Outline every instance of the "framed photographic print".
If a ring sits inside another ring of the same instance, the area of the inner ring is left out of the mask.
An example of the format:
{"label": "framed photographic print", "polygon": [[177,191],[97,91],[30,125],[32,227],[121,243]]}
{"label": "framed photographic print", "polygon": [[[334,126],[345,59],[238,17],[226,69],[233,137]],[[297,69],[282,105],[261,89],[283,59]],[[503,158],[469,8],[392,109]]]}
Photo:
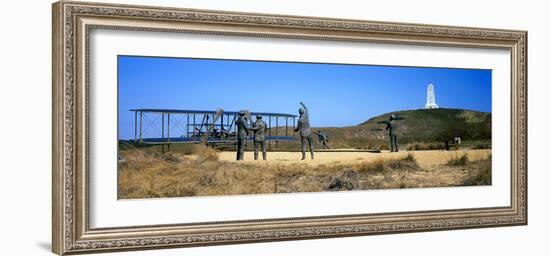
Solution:
{"label": "framed photographic print", "polygon": [[490,227],[527,224],[527,31],[520,31],[245,13],[61,1],[53,4],[53,252],[61,254],[192,246]]}

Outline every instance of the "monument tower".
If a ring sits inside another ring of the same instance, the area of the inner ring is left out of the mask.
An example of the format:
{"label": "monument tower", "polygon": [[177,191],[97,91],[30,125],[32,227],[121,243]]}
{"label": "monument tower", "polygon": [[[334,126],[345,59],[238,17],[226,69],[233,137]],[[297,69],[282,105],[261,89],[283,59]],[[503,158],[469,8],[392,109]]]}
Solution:
{"label": "monument tower", "polygon": [[435,96],[434,86],[431,82],[428,84],[427,91],[427,102],[425,106],[425,109],[437,109],[438,107],[437,103],[436,105]]}

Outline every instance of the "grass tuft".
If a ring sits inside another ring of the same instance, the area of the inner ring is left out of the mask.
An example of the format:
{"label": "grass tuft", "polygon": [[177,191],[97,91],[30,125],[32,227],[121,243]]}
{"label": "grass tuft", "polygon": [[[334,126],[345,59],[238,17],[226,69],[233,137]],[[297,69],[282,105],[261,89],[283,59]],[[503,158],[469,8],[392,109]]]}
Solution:
{"label": "grass tuft", "polygon": [[216,161],[219,159],[219,155],[217,151],[215,149],[209,148],[205,146],[199,145],[192,150],[192,154],[193,154],[197,156],[196,161],[201,162],[212,161]]}
{"label": "grass tuft", "polygon": [[381,173],[385,171],[384,161],[380,159],[381,160],[369,161],[371,162],[365,161],[361,162],[356,165],[356,168],[358,172],[363,174],[370,173]]}
{"label": "grass tuft", "polygon": [[473,164],[477,165],[478,169],[478,172],[474,175],[470,177],[465,180],[463,185],[468,186],[487,185],[491,185],[492,183],[492,158],[490,155],[489,158],[483,160],[479,160],[473,163]]}
{"label": "grass tuft", "polygon": [[415,162],[416,164],[416,159],[413,153],[408,153],[402,160],[411,162]]}
{"label": "grass tuft", "polygon": [[451,154],[449,161],[448,160],[447,165],[454,166],[465,166],[469,161],[468,155],[466,153],[461,155],[457,154]]}

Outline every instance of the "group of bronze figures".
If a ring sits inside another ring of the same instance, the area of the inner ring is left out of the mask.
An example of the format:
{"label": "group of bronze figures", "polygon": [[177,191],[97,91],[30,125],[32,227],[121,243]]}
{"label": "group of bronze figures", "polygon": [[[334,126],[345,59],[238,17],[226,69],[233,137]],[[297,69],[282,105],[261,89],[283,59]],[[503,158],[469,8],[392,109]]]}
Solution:
{"label": "group of bronze figures", "polygon": [[263,159],[266,160],[267,156],[267,151],[266,147],[265,134],[267,130],[267,125],[262,119],[262,115],[257,115],[256,120],[250,128],[247,124],[246,115],[246,111],[240,111],[237,119],[235,122],[237,129],[237,160],[243,160],[244,156],[244,151],[246,144],[249,132],[252,131],[254,132],[254,159],[257,160],[258,158],[258,151],[259,147],[261,147]]}
{"label": "group of bronze figures", "polygon": [[[265,135],[268,128],[261,115],[257,115],[255,121],[249,127],[248,122],[247,111],[239,111],[238,117],[235,123],[237,128],[237,160],[244,160],[244,153],[249,132],[253,132],[254,160],[258,160],[259,150],[261,147],[263,160],[267,159],[266,137]],[[311,131],[309,119],[309,111],[306,105],[302,102],[300,102],[301,108],[298,109],[299,115],[297,125],[294,131],[299,134],[301,143],[302,160],[306,160],[306,153],[308,145],[310,150],[311,159],[314,159],[314,144],[312,134],[317,135],[319,141],[325,149],[331,149],[328,145],[329,140],[329,136],[319,130],[317,132]],[[403,119],[397,117],[393,114],[391,114],[388,121],[378,122],[386,124],[386,128],[389,132],[391,152],[398,152],[395,122],[393,121]]]}

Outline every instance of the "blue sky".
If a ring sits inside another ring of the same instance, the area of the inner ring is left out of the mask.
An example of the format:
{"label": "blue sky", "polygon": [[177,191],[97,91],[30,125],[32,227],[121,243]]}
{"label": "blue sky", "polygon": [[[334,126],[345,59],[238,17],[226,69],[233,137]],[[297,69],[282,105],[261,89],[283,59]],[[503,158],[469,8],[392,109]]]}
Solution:
{"label": "blue sky", "polygon": [[491,98],[492,74],[490,70],[381,66],[303,63],[225,60],[125,56],[118,56],[119,108],[119,135],[122,139],[133,138],[133,113],[128,109],[141,108],[157,108],[207,110],[222,108],[227,111],[237,111],[243,109],[258,112],[272,112],[296,114],[299,107],[299,102],[303,101],[310,108],[311,114],[310,120],[312,126],[321,127],[333,126],[337,127],[356,125],[374,116],[394,111],[423,108],[426,101],[426,89],[429,82],[434,83],[437,105],[446,108],[456,108],[491,112]]}

